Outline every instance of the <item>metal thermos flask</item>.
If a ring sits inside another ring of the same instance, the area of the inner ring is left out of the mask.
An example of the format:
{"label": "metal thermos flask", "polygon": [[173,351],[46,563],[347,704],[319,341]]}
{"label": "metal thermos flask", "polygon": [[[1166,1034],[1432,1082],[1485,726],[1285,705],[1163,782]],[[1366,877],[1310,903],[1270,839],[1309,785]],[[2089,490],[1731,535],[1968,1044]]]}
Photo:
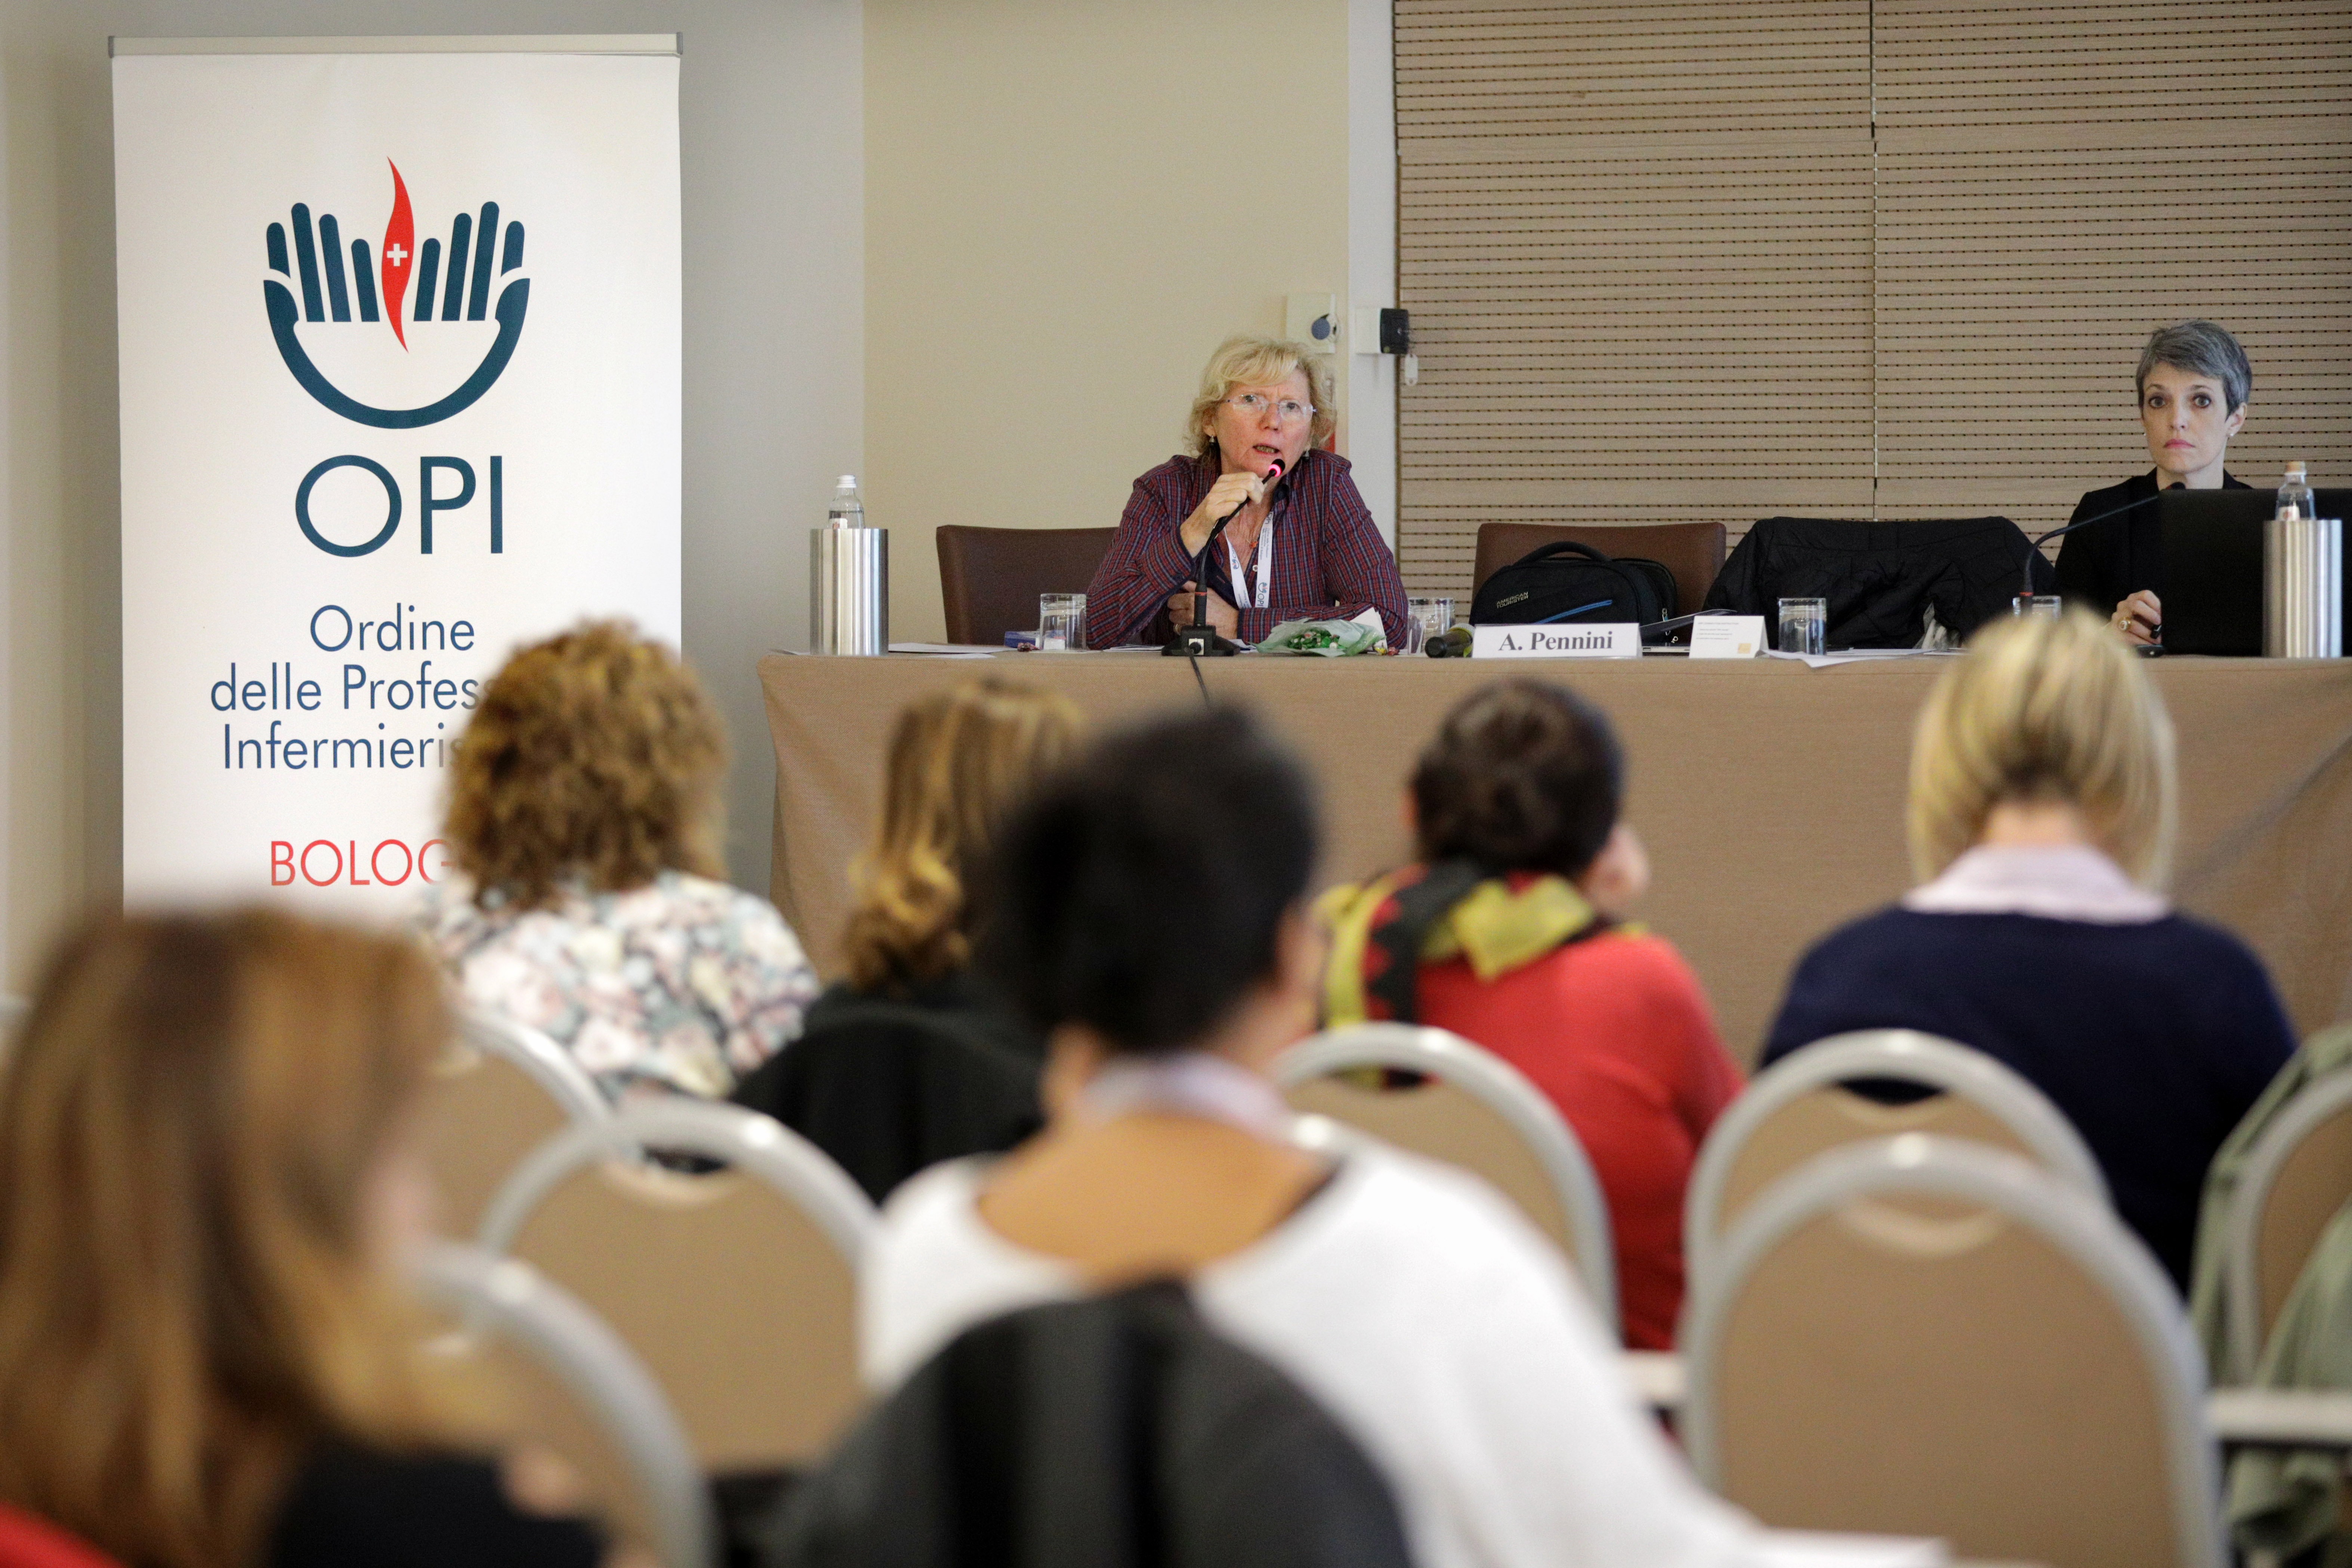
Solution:
{"label": "metal thermos flask", "polygon": [[2287,485],[2282,487],[2277,515],[2264,526],[2264,565],[2263,654],[2269,658],[2336,658],[2343,654],[2344,582],[2343,520],[2315,517],[2312,492],[2298,464],[2290,469]]}
{"label": "metal thermos flask", "polygon": [[866,527],[854,477],[844,475],[826,525],[811,531],[811,652],[830,655],[879,655],[887,651],[888,560],[887,530]]}

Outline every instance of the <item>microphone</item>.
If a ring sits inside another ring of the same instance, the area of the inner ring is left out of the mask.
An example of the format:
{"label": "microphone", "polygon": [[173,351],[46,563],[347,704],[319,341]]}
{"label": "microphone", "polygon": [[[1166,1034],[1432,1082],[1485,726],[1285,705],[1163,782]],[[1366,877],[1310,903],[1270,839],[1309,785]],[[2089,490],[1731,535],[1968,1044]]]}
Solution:
{"label": "microphone", "polygon": [[[1251,502],[1247,498],[1218,520],[1192,560],[1192,579],[1196,585],[1192,625],[1176,629],[1162,651],[1167,655],[1212,656],[1238,653],[1238,647],[1218,634],[1208,621],[1206,610],[1205,564],[1209,552],[1226,524]],[[1282,459],[1272,459],[1263,478],[1268,493],[1286,469]]]}

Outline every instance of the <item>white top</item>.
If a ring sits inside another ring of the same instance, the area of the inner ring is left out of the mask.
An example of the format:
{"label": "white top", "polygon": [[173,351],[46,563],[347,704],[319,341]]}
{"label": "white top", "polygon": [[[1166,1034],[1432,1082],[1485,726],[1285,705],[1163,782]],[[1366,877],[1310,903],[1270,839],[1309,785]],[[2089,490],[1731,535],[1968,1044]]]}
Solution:
{"label": "white top", "polygon": [[[1351,1152],[1328,1185],[1270,1236],[1192,1280],[1198,1306],[1214,1328],[1293,1376],[1346,1427],[1389,1479],[1421,1568],[1696,1568],[1698,1564],[1917,1562],[1916,1543],[1896,1555],[1842,1545],[1827,1552],[1774,1541],[1697,1487],[1622,1377],[1615,1353],[1558,1253],[1494,1191],[1467,1174],[1380,1146]],[[886,1393],[967,1327],[1013,1310],[1081,1296],[1086,1287],[1068,1263],[1016,1247],[985,1226],[974,1207],[988,1164],[972,1159],[932,1168],[892,1195],[861,1275],[861,1367],[868,1384]]]}
{"label": "white top", "polygon": [[1910,891],[1901,906],[1913,911],[1974,914],[2011,913],[2089,923],[2116,925],[2150,923],[2170,913],[2166,900],[2132,881],[2110,858],[2088,846],[2047,847],[1979,846],[1962,853],[1938,878]]}

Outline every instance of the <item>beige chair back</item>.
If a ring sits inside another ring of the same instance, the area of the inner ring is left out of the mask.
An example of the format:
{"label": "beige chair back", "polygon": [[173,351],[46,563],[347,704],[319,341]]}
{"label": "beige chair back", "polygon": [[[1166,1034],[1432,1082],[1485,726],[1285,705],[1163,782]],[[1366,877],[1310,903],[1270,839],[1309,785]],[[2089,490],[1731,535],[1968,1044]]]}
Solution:
{"label": "beige chair back", "polygon": [[2031,1562],[2054,1568],[2218,1568],[2222,1560],[2215,1450],[2201,1408],[2202,1368],[2174,1292],[2160,1268],[2104,1205],[2024,1159],[1981,1145],[1913,1135],[1843,1148],[1817,1160],[1763,1195],[1733,1229],[1714,1278],[1698,1288],[1680,1341],[1691,1381],[1681,1427],[1702,1479],[1769,1526],[1943,1537],[1959,1559]]}
{"label": "beige chair back", "polygon": [[[1965,1047],[1913,1031],[1880,1030],[1832,1037],[1803,1047],[1759,1075],[1718,1121],[1701,1149],[1685,1196],[1685,1241],[1687,1266],[1694,1280],[1708,1268],[1723,1237],[1760,1194],[1814,1157],[1845,1144],[1915,1132],[1987,1144],[2032,1159],[2104,1202],[2106,1189],[2095,1160],[2068,1121],[2033,1087],[1997,1060]],[[1886,1104],[1848,1090],[1846,1082],[1873,1079],[1903,1080],[1939,1091],[1909,1104]]]}
{"label": "beige chair back", "polygon": [[471,1247],[446,1245],[434,1248],[419,1268],[418,1285],[445,1331],[427,1342],[428,1363],[454,1390],[487,1440],[504,1447],[536,1446],[551,1451],[574,1472],[607,1524],[623,1539],[650,1549],[667,1568],[709,1568],[713,1533],[703,1479],[673,1415],[648,1375],[605,1327],[570,1296],[517,1260],[494,1258]]}
{"label": "beige chair back", "polygon": [[470,1011],[461,1017],[461,1032],[436,1066],[427,1099],[423,1135],[425,1157],[435,1178],[441,1231],[451,1237],[471,1237],[493,1194],[528,1153],[576,1121],[603,1120],[611,1112],[593,1082],[560,1046],[537,1031]]}
{"label": "beige chair back", "polygon": [[2352,1070],[2320,1077],[2292,1099],[2248,1152],[2229,1218],[2225,1241],[2224,1288],[2230,1296],[2230,1377],[2242,1382],[2252,1379],[2264,1344],[2322,1233],[2352,1196]]}
{"label": "beige chair back", "polygon": [[[1549,1100],[1509,1064],[1466,1039],[1435,1028],[1375,1022],[1330,1031],[1301,1043],[1275,1063],[1274,1074],[1294,1110],[1345,1124],[1399,1148],[1472,1171],[1493,1185],[1558,1244],[1584,1280],[1597,1310],[1613,1331],[1619,1321],[1613,1246],[1604,1195],[1579,1141]],[[1423,1081],[1412,1087],[1381,1087],[1386,1071],[1416,1074]]]}
{"label": "beige chair back", "polygon": [[[820,1458],[863,1399],[856,1362],[856,1264],[874,1213],[863,1194],[816,1149],[770,1119],[738,1108],[682,1101],[626,1110],[602,1125],[576,1127],[525,1162],[491,1205],[480,1230],[484,1249],[523,1258],[565,1287],[606,1321],[652,1373],[676,1411],[702,1465],[712,1470],[798,1467]],[[644,1147],[723,1162],[729,1169],[698,1176],[650,1164],[634,1156]]]}

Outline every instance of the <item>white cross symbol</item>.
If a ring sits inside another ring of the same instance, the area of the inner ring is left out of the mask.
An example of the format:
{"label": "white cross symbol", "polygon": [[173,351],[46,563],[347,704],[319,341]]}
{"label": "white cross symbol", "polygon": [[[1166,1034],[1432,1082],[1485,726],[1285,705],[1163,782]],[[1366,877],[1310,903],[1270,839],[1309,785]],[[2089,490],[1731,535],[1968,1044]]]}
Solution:
{"label": "white cross symbol", "polygon": [[386,258],[394,267],[404,266],[410,253],[395,242],[386,252]]}

